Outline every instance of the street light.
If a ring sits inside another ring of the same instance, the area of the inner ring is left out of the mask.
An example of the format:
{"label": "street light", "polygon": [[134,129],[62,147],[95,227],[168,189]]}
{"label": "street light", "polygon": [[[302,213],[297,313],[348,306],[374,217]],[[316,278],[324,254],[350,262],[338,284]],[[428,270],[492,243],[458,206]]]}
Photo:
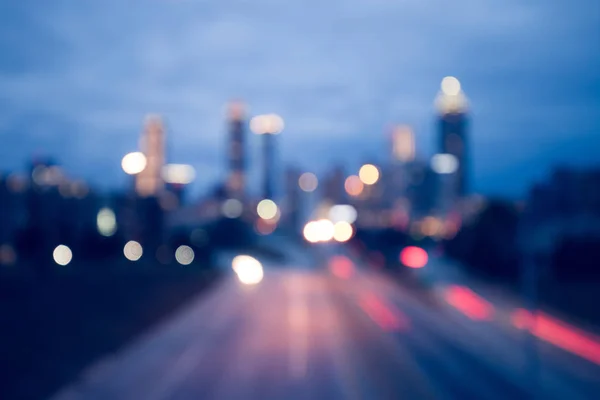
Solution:
{"label": "street light", "polygon": [[280,133],[284,127],[284,123],[282,118],[275,114],[266,114],[253,117],[250,122],[250,128],[255,134],[264,136],[263,143],[263,196],[265,199],[269,199],[273,198],[274,187],[272,172],[274,169],[274,158],[275,148],[274,139],[272,136]]}

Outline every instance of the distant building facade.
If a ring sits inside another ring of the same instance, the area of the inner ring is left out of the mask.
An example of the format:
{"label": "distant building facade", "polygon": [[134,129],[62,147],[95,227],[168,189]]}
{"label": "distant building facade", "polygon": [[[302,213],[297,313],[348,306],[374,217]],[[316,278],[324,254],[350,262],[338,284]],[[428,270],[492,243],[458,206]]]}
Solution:
{"label": "distant building facade", "polygon": [[159,116],[151,115],[146,118],[145,125],[140,141],[140,147],[146,158],[146,167],[140,173],[136,175],[136,193],[142,197],[159,196],[164,188],[164,182],[162,176],[162,170],[165,164],[165,132],[162,120]]}
{"label": "distant building facade", "polygon": [[228,174],[226,182],[226,187],[227,197],[236,199],[245,202],[246,171],[247,157],[245,146],[245,131],[244,127],[245,121],[245,107],[243,102],[235,101],[229,104],[228,111],[228,129],[229,131],[227,161],[228,161]]}

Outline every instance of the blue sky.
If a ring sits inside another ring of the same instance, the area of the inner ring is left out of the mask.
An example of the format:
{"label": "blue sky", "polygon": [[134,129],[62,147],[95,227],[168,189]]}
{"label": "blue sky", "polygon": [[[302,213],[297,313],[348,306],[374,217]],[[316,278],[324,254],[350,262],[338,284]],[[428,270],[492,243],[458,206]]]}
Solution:
{"label": "blue sky", "polygon": [[[599,165],[600,137],[600,3],[596,0],[502,0],[327,0],[235,0],[105,0],[93,2],[58,0],[0,1],[0,169],[21,169],[32,154],[55,154],[73,175],[87,179],[102,187],[116,187],[126,182],[119,165],[122,155],[135,149],[144,115],[153,111],[164,115],[168,128],[170,161],[192,163],[198,170],[197,193],[212,184],[223,175],[225,140],[223,105],[231,98],[244,98],[253,114],[276,111],[286,119],[286,131],[278,138],[284,160],[308,170],[322,171],[335,162],[344,163],[350,172],[365,160],[384,161],[389,152],[384,131],[392,123],[409,123],[416,131],[418,152],[425,158],[435,151],[435,111],[432,103],[444,75],[458,76],[471,103],[471,142],[474,190],[489,194],[522,195],[533,181],[545,178],[553,164]],[[252,159],[257,158],[256,138],[252,138]]]}

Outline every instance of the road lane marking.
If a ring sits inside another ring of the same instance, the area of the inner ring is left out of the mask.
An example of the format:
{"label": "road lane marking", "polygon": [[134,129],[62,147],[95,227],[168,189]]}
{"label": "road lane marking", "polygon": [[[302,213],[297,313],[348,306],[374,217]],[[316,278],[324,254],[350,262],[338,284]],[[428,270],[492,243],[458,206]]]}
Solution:
{"label": "road lane marking", "polygon": [[517,309],[512,316],[512,321],[515,327],[528,330],[534,335],[543,340],[572,353],[586,359],[591,362],[600,365],[600,339],[588,333],[567,324],[542,312],[538,312],[534,315],[524,309]]}
{"label": "road lane marking", "polygon": [[294,275],[290,280],[289,288],[290,300],[288,314],[288,319],[290,326],[290,356],[289,370],[292,377],[299,379],[305,377],[307,372],[308,334],[308,308],[306,300],[306,289],[305,280],[300,275]]}
{"label": "road lane marking", "polygon": [[445,301],[472,319],[477,320],[492,320],[494,315],[495,310],[491,303],[490,303],[478,295],[467,287],[458,285],[450,285],[447,289],[444,295]]}
{"label": "road lane marking", "polygon": [[391,304],[387,304],[374,293],[365,293],[360,296],[359,305],[368,316],[385,331],[402,331],[409,328],[408,318],[396,308],[392,308]]}

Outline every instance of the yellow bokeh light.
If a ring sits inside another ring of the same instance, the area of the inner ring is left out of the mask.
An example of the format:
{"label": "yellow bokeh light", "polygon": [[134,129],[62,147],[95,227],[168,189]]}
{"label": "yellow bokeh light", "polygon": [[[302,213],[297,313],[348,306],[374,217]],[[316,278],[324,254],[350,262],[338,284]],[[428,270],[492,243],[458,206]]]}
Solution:
{"label": "yellow bokeh light", "polygon": [[72,252],[70,248],[64,245],[59,245],[54,249],[53,254],[53,258],[56,263],[62,266],[65,266],[71,262],[72,258]]}
{"label": "yellow bokeh light", "polygon": [[308,192],[312,192],[317,189],[318,185],[318,179],[315,174],[308,172],[306,172],[301,175],[298,182],[299,186],[303,191]]}
{"label": "yellow bokeh light", "polygon": [[277,217],[278,213],[278,208],[276,204],[272,200],[268,199],[261,200],[257,206],[257,213],[261,219],[269,220]]}
{"label": "yellow bokeh light", "polygon": [[378,168],[371,164],[365,164],[360,168],[359,173],[359,177],[362,182],[367,185],[372,185],[376,183],[379,179],[380,174]]}
{"label": "yellow bokeh light", "polygon": [[335,224],[334,227],[333,239],[339,242],[344,242],[349,241],[353,234],[353,229],[351,224],[345,221],[340,221]]}
{"label": "yellow bokeh light", "polygon": [[131,261],[136,261],[140,259],[143,253],[143,249],[140,243],[138,243],[138,242],[133,240],[126,243],[123,251],[126,258]]}
{"label": "yellow bokeh light", "polygon": [[125,173],[131,175],[139,174],[146,168],[147,162],[146,156],[140,152],[132,152],[124,156],[121,163],[122,168]]}
{"label": "yellow bokeh light", "polygon": [[359,196],[362,192],[364,188],[364,184],[363,183],[358,176],[354,175],[352,175],[347,178],[344,185],[346,192],[351,196]]}

